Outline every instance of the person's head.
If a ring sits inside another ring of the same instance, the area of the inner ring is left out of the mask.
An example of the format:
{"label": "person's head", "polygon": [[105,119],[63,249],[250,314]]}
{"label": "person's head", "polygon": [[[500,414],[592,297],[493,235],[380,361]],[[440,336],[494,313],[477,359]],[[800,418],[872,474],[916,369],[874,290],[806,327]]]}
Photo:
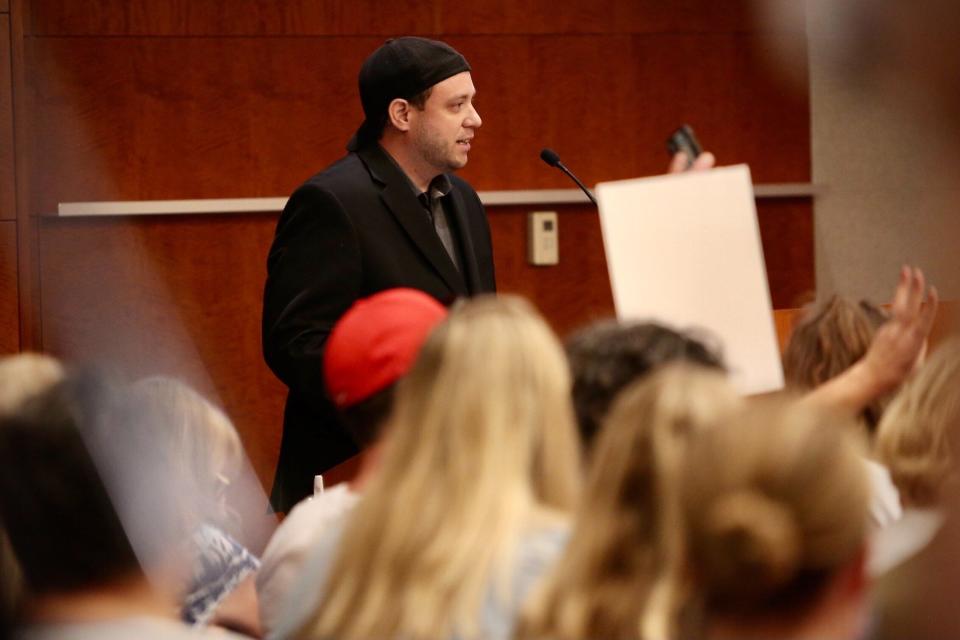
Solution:
{"label": "person's head", "polygon": [[[32,353],[24,353],[0,358],[0,416],[14,414],[24,402],[48,389],[62,380],[64,372],[60,363],[50,356]],[[6,535],[0,525],[0,616],[7,620],[12,619],[21,595],[22,588],[20,571]]]}
{"label": "person's head", "polygon": [[150,430],[150,435],[163,450],[162,455],[171,464],[170,475],[178,479],[178,485],[186,492],[181,497],[181,524],[189,530],[204,520],[223,524],[228,514],[225,501],[225,491],[239,472],[243,458],[243,450],[239,436],[229,418],[222,411],[184,383],[172,378],[158,376],[140,380],[131,386],[127,400],[135,413],[126,427],[129,431]]}
{"label": "person's head", "polygon": [[870,489],[862,457],[848,428],[838,428],[838,418],[817,412],[809,406],[782,397],[755,403],[730,416],[717,428],[701,431],[691,439],[679,478],[682,529],[675,532],[686,543],[686,568],[696,600],[700,603],[707,628],[722,636],[721,628],[736,636],[763,635],[775,637],[820,621],[840,637],[860,637],[845,625],[859,623],[864,593],[863,561]]}
{"label": "person's head", "polygon": [[663,605],[661,594],[650,600],[657,585],[664,582],[672,553],[664,533],[674,534],[676,491],[673,479],[690,435],[712,426],[740,404],[739,398],[720,370],[680,363],[666,366],[662,370],[629,386],[616,400],[597,439],[588,482],[568,548],[548,580],[525,609],[519,636],[529,638],[637,638],[645,626],[656,636],[666,623],[655,609]]}
{"label": "person's head", "polygon": [[460,632],[469,637],[479,616],[482,599],[494,576],[503,577],[513,544],[535,514],[551,509],[570,511],[576,498],[580,473],[577,442],[569,393],[569,375],[561,347],[541,316],[527,303],[516,297],[478,297],[453,309],[447,319],[430,334],[410,372],[400,382],[381,469],[352,516],[327,583],[327,595],[308,627],[310,633],[334,637],[441,637]]}
{"label": "person's head", "polygon": [[473,104],[475,90],[470,72],[470,66],[462,55],[445,43],[418,37],[402,37],[389,40],[370,55],[361,68],[359,79],[361,100],[366,118],[350,145],[351,150],[367,147],[384,138],[402,145],[405,150],[404,158],[412,158],[427,171],[436,175],[461,168],[466,165],[471,140],[482,122]]}
{"label": "person's head", "polygon": [[102,380],[88,376],[71,377],[26,402],[18,409],[0,417],[0,517],[21,568],[30,596],[69,594],[101,587],[142,574],[138,562],[104,482],[86,444],[86,437],[99,429],[99,423],[113,402],[112,392]]}
{"label": "person's head", "polygon": [[622,389],[664,364],[674,362],[687,362],[722,371],[724,364],[718,350],[710,347],[699,337],[654,323],[620,323],[613,319],[593,324],[575,333],[567,340],[566,349],[573,377],[573,398],[580,434],[585,447],[589,449],[614,399]]}
{"label": "person's head", "polygon": [[63,366],[51,356],[33,353],[24,353],[0,358],[0,414],[14,412],[26,399],[47,389],[61,380],[64,375]]}
{"label": "person's head", "polygon": [[[821,305],[806,309],[791,333],[783,355],[784,373],[788,386],[801,390],[811,390],[844,372],[865,355],[876,331],[883,322],[885,317],[883,310],[867,302],[855,303],[843,297],[835,295]],[[862,416],[869,431],[874,431],[883,409],[883,401],[878,401],[866,408]]]}
{"label": "person's head", "polygon": [[428,335],[447,315],[446,308],[427,294],[413,289],[398,288],[384,291],[358,301],[338,320],[330,334],[324,352],[324,377],[328,394],[339,411],[343,424],[357,445],[363,449],[380,439],[382,428],[392,408],[396,384],[409,370]]}
{"label": "person's head", "polygon": [[904,503],[911,506],[924,507],[940,505],[945,486],[954,475],[953,439],[960,424],[960,339],[954,339],[940,346],[891,402],[879,424],[875,445],[875,456],[887,467]]}

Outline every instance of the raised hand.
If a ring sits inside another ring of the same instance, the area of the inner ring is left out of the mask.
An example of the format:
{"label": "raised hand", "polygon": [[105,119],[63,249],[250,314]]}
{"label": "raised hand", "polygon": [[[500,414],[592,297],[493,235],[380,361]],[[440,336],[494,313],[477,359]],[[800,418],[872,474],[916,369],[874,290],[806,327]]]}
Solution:
{"label": "raised hand", "polygon": [[938,304],[938,294],[934,287],[927,288],[922,270],[904,265],[894,295],[890,319],[878,329],[867,352],[861,360],[841,374],[809,393],[804,400],[818,404],[857,413],[874,400],[896,389],[913,370],[926,348],[926,342],[932,327]]}
{"label": "raised hand", "polygon": [[925,351],[926,343],[935,318],[938,304],[938,295],[935,287],[926,287],[923,272],[918,268],[904,266],[901,270],[900,277],[894,296],[891,311],[891,318],[878,329],[862,362],[879,386],[888,391],[898,386],[913,370]]}

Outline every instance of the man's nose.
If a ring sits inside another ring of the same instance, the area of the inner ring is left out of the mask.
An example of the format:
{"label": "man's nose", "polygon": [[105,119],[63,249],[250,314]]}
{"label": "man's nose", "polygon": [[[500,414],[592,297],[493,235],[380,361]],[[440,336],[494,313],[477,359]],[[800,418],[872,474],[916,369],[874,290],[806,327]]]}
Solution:
{"label": "man's nose", "polygon": [[475,107],[472,104],[467,118],[464,123],[464,127],[478,128],[482,126],[482,120],[479,113]]}

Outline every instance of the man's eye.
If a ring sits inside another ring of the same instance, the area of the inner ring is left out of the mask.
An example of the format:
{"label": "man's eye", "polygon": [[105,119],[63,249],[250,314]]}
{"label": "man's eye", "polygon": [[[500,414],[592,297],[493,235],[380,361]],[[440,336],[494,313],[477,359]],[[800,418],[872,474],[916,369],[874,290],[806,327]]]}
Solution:
{"label": "man's eye", "polygon": [[457,102],[459,103],[454,103],[451,107],[453,111],[459,111],[462,107],[465,104],[462,102]]}

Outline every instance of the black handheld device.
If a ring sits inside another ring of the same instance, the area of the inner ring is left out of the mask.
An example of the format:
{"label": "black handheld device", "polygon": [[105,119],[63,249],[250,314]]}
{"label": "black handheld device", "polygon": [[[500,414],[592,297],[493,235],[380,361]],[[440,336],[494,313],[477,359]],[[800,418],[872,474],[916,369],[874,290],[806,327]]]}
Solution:
{"label": "black handheld device", "polygon": [[685,124],[672,133],[667,142],[667,148],[671,156],[681,151],[685,153],[688,159],[688,167],[703,152],[702,148],[691,127]]}

